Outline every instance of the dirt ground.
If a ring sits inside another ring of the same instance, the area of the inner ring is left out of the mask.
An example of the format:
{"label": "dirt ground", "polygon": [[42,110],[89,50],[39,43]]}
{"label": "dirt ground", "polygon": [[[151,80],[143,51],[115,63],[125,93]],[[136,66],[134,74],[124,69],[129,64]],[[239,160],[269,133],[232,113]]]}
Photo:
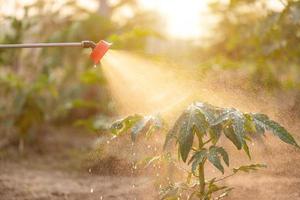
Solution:
{"label": "dirt ground", "polygon": [[[83,199],[92,200],[101,200],[126,199],[131,200],[138,199],[152,200],[159,199],[154,186],[154,179],[142,175],[133,177],[125,173],[116,175],[94,173],[87,166],[82,165],[85,153],[91,150],[91,147],[97,136],[78,133],[62,130],[55,133],[50,132],[43,136],[38,146],[25,149],[24,155],[20,156],[14,147],[0,152],[0,200],[79,200]],[[284,144],[277,143],[277,140],[269,137],[270,143],[266,146],[273,146],[271,150],[266,151],[262,148],[255,150],[254,154],[262,154],[263,151],[266,156],[254,156],[253,162],[263,160],[269,167],[256,173],[248,174],[244,174],[228,179],[227,184],[235,188],[226,199],[235,200],[250,199],[271,200],[295,200],[300,199],[300,155],[299,151]],[[231,161],[234,163],[245,162],[251,162],[246,159],[241,161],[237,156]]]}

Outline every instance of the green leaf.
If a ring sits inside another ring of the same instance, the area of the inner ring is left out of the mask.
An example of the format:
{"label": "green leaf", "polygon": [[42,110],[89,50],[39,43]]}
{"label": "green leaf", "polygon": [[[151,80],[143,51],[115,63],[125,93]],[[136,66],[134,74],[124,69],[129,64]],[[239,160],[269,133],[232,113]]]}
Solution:
{"label": "green leaf", "polygon": [[261,168],[266,168],[267,166],[263,164],[252,164],[250,165],[240,166],[239,168],[235,168],[233,169],[233,173],[236,173],[240,171],[248,173],[252,171],[255,171]]}
{"label": "green leaf", "polygon": [[194,136],[194,131],[192,127],[190,127],[190,115],[189,118],[186,118],[183,123],[181,127],[180,126],[179,139],[178,137],[179,148],[180,154],[183,161],[186,162],[187,158],[193,144]]}
{"label": "green leaf", "polygon": [[251,157],[248,145],[247,144],[245,140],[243,144],[243,149],[247,155],[250,160],[251,158]]}
{"label": "green leaf", "polygon": [[232,112],[233,114],[236,110],[232,108],[228,108],[230,109],[224,109],[224,111],[213,121],[211,125],[214,126],[215,126],[224,122],[225,121],[229,120],[231,118]]}
{"label": "green leaf", "polygon": [[234,132],[237,138],[242,145],[242,147],[244,143],[245,131],[244,126],[244,122],[245,122],[243,114],[239,111],[236,110],[236,111],[232,113],[233,124],[232,122],[232,124]]}
{"label": "green leaf", "polygon": [[116,121],[112,124],[110,129],[112,133],[113,134],[117,136],[118,136],[126,132],[131,128],[138,122],[144,118],[140,115],[136,115],[138,114],[130,116],[127,117]]}
{"label": "green leaf", "polygon": [[282,141],[288,144],[290,144],[299,148],[300,148],[299,146],[291,134],[283,127],[278,123],[268,118],[268,116],[263,114],[252,114],[254,122],[256,125],[256,126],[265,128],[265,129],[270,131],[275,135],[279,137]]}
{"label": "green leaf", "polygon": [[229,166],[229,158],[228,154],[223,147],[219,147],[218,146],[217,151],[222,157],[226,165]]}
{"label": "green leaf", "polygon": [[218,147],[212,146],[209,148],[208,159],[218,170],[220,170],[224,175],[224,169],[221,163],[220,159],[218,155]]}
{"label": "green leaf", "polygon": [[215,107],[209,104],[200,102],[196,102],[195,105],[200,112],[205,116],[207,122],[211,125],[216,119],[215,115],[219,110]]}
{"label": "green leaf", "polygon": [[165,150],[173,138],[174,139],[178,139],[178,136],[180,127],[182,124],[187,115],[187,113],[185,112],[183,112],[176,121],[172,128],[169,131],[166,137],[164,144],[164,150]]}
{"label": "green leaf", "polygon": [[192,161],[192,172],[194,173],[197,169],[199,165],[199,164],[203,163],[207,155],[207,150],[205,149],[201,149],[203,150],[198,151],[193,155],[188,164],[190,164]]}
{"label": "green leaf", "polygon": [[226,137],[235,145],[238,150],[240,150],[242,148],[242,144],[240,142],[237,138],[231,125],[226,125],[228,126],[225,126],[223,130]]}
{"label": "green leaf", "polygon": [[117,136],[130,131],[131,135],[132,141],[135,141],[138,134],[145,132],[147,133],[152,130],[155,129],[161,128],[161,121],[159,117],[149,116],[145,116],[137,115],[138,114],[130,116],[116,121],[112,124],[110,129],[113,134]]}
{"label": "green leaf", "polygon": [[212,145],[213,144],[215,145],[218,141],[221,135],[222,130],[222,126],[221,125],[218,125],[210,127],[208,132],[209,132],[210,137],[212,141]]}
{"label": "green leaf", "polygon": [[202,111],[201,113],[202,109],[198,109],[200,108],[194,105],[192,105],[188,108],[190,115],[190,122],[189,120],[190,125],[189,125],[190,127],[194,126],[201,135],[202,137],[205,133],[206,135],[206,131],[209,126],[209,124],[207,120],[205,114],[207,113],[203,114]]}
{"label": "green leaf", "polygon": [[190,105],[186,111],[185,111],[187,114],[186,118],[184,118],[180,128],[178,140],[180,151],[181,157],[184,162],[186,162],[189,153],[192,147],[195,133],[197,133],[198,138],[199,137],[203,137],[208,127],[208,123],[203,115],[198,109],[195,105]]}
{"label": "green leaf", "polygon": [[136,138],[139,133],[140,133],[149,126],[150,122],[153,119],[149,116],[145,116],[147,117],[144,117],[134,125],[131,129],[131,137],[132,141],[136,141]]}
{"label": "green leaf", "polygon": [[248,113],[244,113],[244,115],[243,113],[245,121],[244,125],[245,131],[248,133],[254,133],[256,132],[256,128],[254,122],[253,124],[253,119],[252,115]]}

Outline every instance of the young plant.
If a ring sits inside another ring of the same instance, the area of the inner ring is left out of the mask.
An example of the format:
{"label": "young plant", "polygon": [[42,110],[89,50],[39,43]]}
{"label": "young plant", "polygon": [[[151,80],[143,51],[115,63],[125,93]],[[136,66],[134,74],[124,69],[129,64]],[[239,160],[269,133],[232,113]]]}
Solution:
{"label": "young plant", "polygon": [[[224,165],[221,160],[229,167],[229,156],[225,149],[218,143],[222,135],[229,139],[238,150],[243,150],[251,160],[251,157],[247,141],[251,141],[251,138],[263,137],[267,130],[272,133],[284,142],[299,148],[299,146],[289,132],[278,123],[272,120],[266,115],[258,113],[245,113],[233,108],[219,108],[206,103],[199,102],[195,102],[188,107],[178,118],[173,126],[167,133],[164,146],[165,151],[169,149],[170,144],[174,141],[177,146],[179,159],[187,165],[192,165],[188,173],[188,180],[183,183],[170,184],[161,191],[161,199],[176,199],[180,198],[180,193],[187,194],[188,199],[199,199],[203,200],[220,199],[228,195],[232,188],[218,185],[217,183],[236,174],[241,171],[249,172],[266,166],[259,164],[255,164],[234,168],[231,174],[224,177],[207,180],[205,174],[205,166],[208,161],[224,175]],[[156,117],[145,117],[138,115],[133,115],[117,121],[111,125],[111,130],[114,135],[130,132],[134,142],[138,134],[145,132],[147,135],[158,128],[162,128],[162,125]]]}

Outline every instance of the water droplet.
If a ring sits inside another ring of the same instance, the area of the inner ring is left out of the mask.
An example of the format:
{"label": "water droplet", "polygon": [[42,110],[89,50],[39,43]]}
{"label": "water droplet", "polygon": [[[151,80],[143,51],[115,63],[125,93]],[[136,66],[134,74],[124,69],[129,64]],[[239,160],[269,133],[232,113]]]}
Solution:
{"label": "water droplet", "polygon": [[94,191],[93,187],[92,189],[91,187],[90,192],[93,193]]}
{"label": "water droplet", "polygon": [[92,171],[92,169],[90,167],[88,171],[90,174]]}

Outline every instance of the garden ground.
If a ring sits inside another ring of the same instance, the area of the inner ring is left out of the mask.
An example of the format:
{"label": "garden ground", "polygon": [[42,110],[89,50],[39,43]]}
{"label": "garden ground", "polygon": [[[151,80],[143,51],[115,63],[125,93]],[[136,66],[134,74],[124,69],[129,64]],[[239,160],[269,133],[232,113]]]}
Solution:
{"label": "garden ground", "polygon": [[[154,181],[151,177],[147,177],[142,175],[133,177],[124,173],[113,175],[108,171],[102,175],[89,170],[83,163],[82,155],[90,149],[95,140],[96,136],[77,133],[72,130],[66,130],[64,129],[57,132],[50,131],[43,136],[38,147],[25,151],[23,156],[19,156],[17,152],[12,148],[1,152],[0,173],[0,200],[24,200],[22,199],[40,200],[44,199],[59,200],[68,199],[73,200],[86,199],[90,200],[109,199],[158,199],[157,193],[155,192]],[[272,148],[273,153],[268,155],[263,158],[268,165],[268,168],[259,172],[250,174],[244,174],[228,179],[227,183],[235,188],[228,199],[259,199],[263,200],[276,199],[280,200],[287,199],[300,199],[300,170],[299,155],[296,150],[285,145],[277,145],[277,147],[270,147],[267,143],[267,149]],[[258,150],[254,153],[258,153],[266,150]],[[271,143],[276,142],[275,139]]]}

